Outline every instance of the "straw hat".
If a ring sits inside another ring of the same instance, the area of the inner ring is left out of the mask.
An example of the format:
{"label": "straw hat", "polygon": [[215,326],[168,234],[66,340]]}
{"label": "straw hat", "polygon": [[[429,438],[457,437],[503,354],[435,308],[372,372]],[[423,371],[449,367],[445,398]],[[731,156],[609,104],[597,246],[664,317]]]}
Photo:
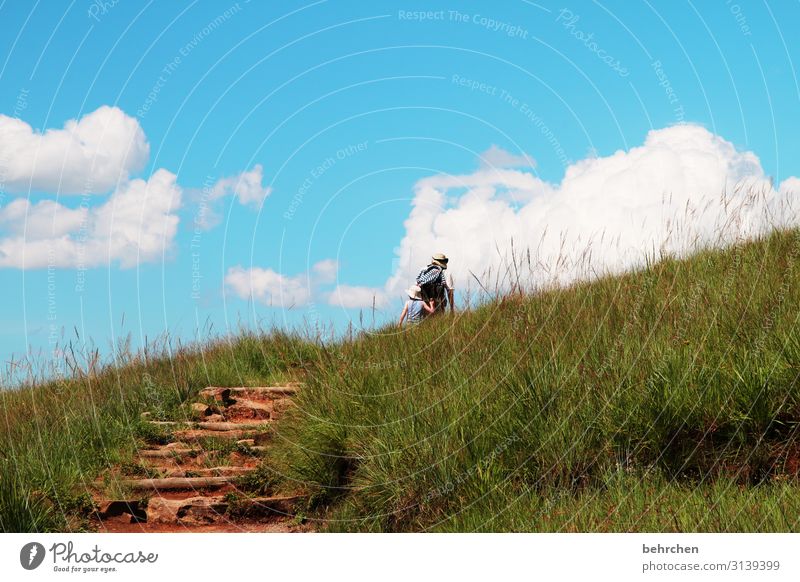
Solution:
{"label": "straw hat", "polygon": [[416,285],[412,285],[406,292],[409,298],[421,300],[422,299],[420,286]]}
{"label": "straw hat", "polygon": [[442,268],[443,269],[447,269],[448,258],[445,254],[441,253],[437,253],[432,256],[432,263]]}

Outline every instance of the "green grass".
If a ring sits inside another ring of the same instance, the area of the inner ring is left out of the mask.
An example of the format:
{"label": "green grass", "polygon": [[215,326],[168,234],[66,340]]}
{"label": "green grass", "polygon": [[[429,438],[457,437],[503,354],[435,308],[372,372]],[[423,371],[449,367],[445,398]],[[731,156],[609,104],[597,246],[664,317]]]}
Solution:
{"label": "green grass", "polygon": [[95,357],[93,364],[82,366],[72,357],[64,362],[68,377],[60,380],[34,381],[18,390],[0,390],[0,531],[79,531],[87,529],[93,509],[91,496],[94,479],[115,467],[130,465],[137,449],[148,443],[168,442],[168,433],[141,421],[140,412],[151,411],[154,419],[170,418],[182,413],[181,405],[203,387],[210,385],[249,385],[262,381],[278,381],[297,376],[313,353],[313,346],[299,338],[278,333],[270,334],[243,333],[233,341],[215,341],[199,346],[171,348],[164,344],[139,354],[119,353],[115,365],[97,366]]}
{"label": "green grass", "polygon": [[[800,347],[800,279],[795,265],[800,233],[791,230],[722,251],[703,251],[685,260],[663,259],[639,271],[528,296],[510,295],[455,318],[430,321],[402,335],[389,328],[323,352],[293,410],[283,423],[269,464],[286,489],[306,489],[321,528],[342,531],[498,530],[553,531],[793,531],[798,529],[798,447]],[[662,499],[664,511],[648,508],[649,499]]]}
{"label": "green grass", "polygon": [[7,531],[55,531],[85,528],[87,484],[109,466],[130,462],[135,447],[159,437],[139,421],[140,411],[151,410],[157,419],[179,418],[185,402],[205,385],[242,385],[300,379],[304,386],[272,436],[270,450],[259,470],[240,481],[247,491],[258,494],[307,492],[304,516],[325,531],[797,531],[800,510],[800,387],[800,284],[797,266],[800,232],[793,229],[721,250],[704,250],[684,259],[662,258],[637,271],[529,294],[507,293],[470,309],[401,332],[390,326],[325,345],[282,334],[245,334],[228,342],[129,357],[113,367],[4,394],[0,504],[0,528]]}

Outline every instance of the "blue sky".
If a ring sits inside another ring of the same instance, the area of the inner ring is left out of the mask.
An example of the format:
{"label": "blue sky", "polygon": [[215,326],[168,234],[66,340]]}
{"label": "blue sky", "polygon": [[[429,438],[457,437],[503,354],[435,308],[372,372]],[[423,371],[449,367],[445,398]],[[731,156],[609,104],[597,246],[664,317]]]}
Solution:
{"label": "blue sky", "polygon": [[[694,201],[740,179],[771,180],[776,195],[791,198],[800,169],[800,89],[794,63],[800,63],[800,49],[791,31],[800,18],[800,2],[671,2],[354,2],[76,2],[0,3],[0,185],[0,350],[4,363],[29,351],[51,356],[54,336],[89,338],[103,351],[130,332],[134,347],[164,332],[187,339],[212,323],[216,334],[245,325],[297,325],[307,321],[343,327],[363,309],[370,323],[373,299],[379,321],[398,315],[403,291],[431,252],[448,252],[460,291],[470,286],[470,273],[494,266],[486,249],[550,229],[580,232],[619,231],[659,215],[652,202],[667,191]],[[631,249],[652,240],[631,236]]]}

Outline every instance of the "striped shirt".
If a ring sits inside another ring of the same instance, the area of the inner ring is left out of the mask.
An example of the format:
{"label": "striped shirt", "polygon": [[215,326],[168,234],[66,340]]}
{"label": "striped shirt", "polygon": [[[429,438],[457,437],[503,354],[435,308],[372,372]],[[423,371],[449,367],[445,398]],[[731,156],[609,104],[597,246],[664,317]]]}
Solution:
{"label": "striped shirt", "polygon": [[443,312],[445,309],[449,300],[447,291],[454,291],[455,287],[453,281],[452,274],[445,269],[432,269],[426,273],[426,271],[435,265],[430,264],[421,275],[418,281],[421,284],[427,282],[433,282],[435,286],[443,288],[444,294],[440,301],[437,301],[436,312]]}

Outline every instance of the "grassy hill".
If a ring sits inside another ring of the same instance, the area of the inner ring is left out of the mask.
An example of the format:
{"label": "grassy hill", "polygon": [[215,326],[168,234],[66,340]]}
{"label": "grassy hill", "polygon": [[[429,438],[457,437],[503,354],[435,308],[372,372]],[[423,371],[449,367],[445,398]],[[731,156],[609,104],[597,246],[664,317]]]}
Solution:
{"label": "grassy hill", "polygon": [[639,271],[529,296],[510,294],[455,317],[440,318],[403,332],[389,327],[329,346],[284,334],[249,334],[208,345],[119,358],[119,365],[3,394],[0,445],[0,530],[81,529],[92,509],[85,487],[108,465],[123,462],[148,434],[139,412],[155,408],[166,419],[202,387],[296,379],[304,385],[291,412],[281,420],[267,461],[242,484],[255,492],[300,491],[310,494],[305,514],[322,531],[797,531],[800,512],[800,448],[798,444],[800,349],[800,278],[796,264],[800,251],[800,231],[789,230],[723,250],[702,251],[684,260],[662,259]]}

